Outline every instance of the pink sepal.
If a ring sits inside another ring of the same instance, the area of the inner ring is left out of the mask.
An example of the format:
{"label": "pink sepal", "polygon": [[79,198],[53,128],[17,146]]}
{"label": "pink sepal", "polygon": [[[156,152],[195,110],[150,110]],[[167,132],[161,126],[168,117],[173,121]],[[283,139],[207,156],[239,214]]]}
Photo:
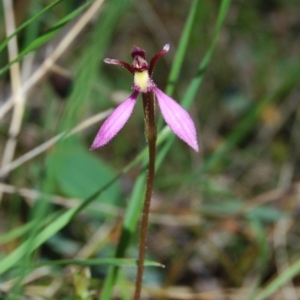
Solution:
{"label": "pink sepal", "polygon": [[123,127],[128,120],[135,106],[137,97],[139,93],[135,90],[128,99],[127,99],[117,107],[105,121],[98,132],[94,140],[90,150],[93,150],[102,146],[108,143]]}
{"label": "pink sepal", "polygon": [[181,139],[185,142],[197,152],[199,152],[199,148],[197,140],[197,136],[195,126],[193,121],[187,111],[186,111],[174,100],[156,87],[152,90],[155,92],[161,112],[166,122],[173,132]]}

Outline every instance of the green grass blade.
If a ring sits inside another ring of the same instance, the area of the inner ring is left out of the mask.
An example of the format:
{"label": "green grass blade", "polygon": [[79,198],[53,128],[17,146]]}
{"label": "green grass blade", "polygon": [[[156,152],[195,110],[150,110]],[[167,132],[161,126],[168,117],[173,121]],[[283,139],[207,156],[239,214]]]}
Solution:
{"label": "green grass blade", "polygon": [[[43,230],[39,230],[44,224],[43,222],[37,229],[41,232],[39,233],[34,241],[28,240],[11,253],[5,257],[5,260],[0,261],[0,275],[4,273],[14,266],[19,262],[21,258],[28,254],[28,253],[33,251],[50,237],[61,228],[66,225],[73,215],[75,209],[74,209],[58,217],[58,213],[54,214],[50,217],[56,220],[51,223]],[[30,246],[30,252],[29,249],[29,244]]]}
{"label": "green grass blade", "polygon": [[259,251],[256,262],[257,275],[255,279],[251,284],[251,288],[249,285],[249,290],[248,294],[250,294],[247,298],[248,300],[252,300],[254,294],[261,282],[266,272],[268,266],[269,256],[269,249],[267,234],[263,225],[259,220],[255,218],[251,218],[250,221],[251,226],[255,235],[257,242]]}
{"label": "green grass blade", "polygon": [[[180,72],[187,50],[188,46],[188,42],[190,37],[193,25],[195,21],[196,13],[198,8],[199,0],[194,0],[191,5],[190,11],[182,33],[178,45],[177,50],[174,57],[174,61],[171,68],[166,89],[166,93],[169,95],[172,95],[177,82],[179,77]],[[157,123],[157,128],[159,129],[162,127],[163,121],[162,117],[160,116]]]}
{"label": "green grass blade", "polygon": [[22,51],[20,52],[18,56],[4,67],[0,69],[0,75],[7,71],[13,64],[20,61],[24,56],[40,47],[53,37],[62,27],[72,20],[79,14],[88,6],[89,6],[92,1],[88,1],[80,7],[69,14],[61,20],[44,34],[33,41]]}
{"label": "green grass blade", "polygon": [[[188,109],[191,105],[196,95],[198,89],[203,79],[203,76],[206,68],[211,59],[221,28],[228,10],[231,0],[223,0],[221,4],[214,33],[213,40],[209,48],[199,66],[196,77],[193,79],[186,92],[181,103],[184,107]],[[162,148],[157,157],[157,163],[160,164],[164,159],[172,144],[175,139],[174,134],[170,134],[171,132],[170,130],[164,135],[168,135],[167,141]]]}
{"label": "green grass blade", "polygon": [[[137,261],[136,259],[114,258],[104,258],[102,259],[71,259],[52,261],[48,261],[35,264],[32,266],[35,268],[43,266],[57,266],[78,265],[88,266],[107,265],[111,265],[121,267],[136,267],[137,265]],[[154,261],[146,260],[145,262],[145,266],[161,267],[165,267],[163,265],[159,263]]]}
{"label": "green grass blade", "polygon": [[[221,4],[214,33],[213,40],[209,48],[199,66],[196,77],[193,79],[186,92],[181,103],[183,107],[188,109],[191,105],[196,95],[198,89],[203,79],[203,76],[206,68],[211,59],[218,37],[223,23],[229,7],[231,0],[223,0]],[[171,146],[175,138],[174,134],[169,134],[172,132],[170,131],[167,132],[168,137],[167,141],[162,148],[157,157],[157,162],[161,163]]]}
{"label": "green grass blade", "polygon": [[197,74],[192,81],[185,94],[181,103],[185,108],[189,108],[194,100],[195,97],[201,83],[202,82],[204,73],[211,59],[219,34],[229,7],[231,0],[223,0],[221,4],[217,20],[216,28],[215,28],[212,42],[202,61],[199,66],[197,73]]}
{"label": "green grass blade", "polygon": [[54,214],[42,221],[44,222],[40,223],[36,220],[31,221],[22,226],[15,229],[9,231],[8,233],[1,236],[0,237],[0,245],[2,245],[12,241],[23,236],[29,232],[32,228],[38,226],[38,228],[42,228],[46,225],[45,224],[52,222],[58,215],[58,213],[54,213]]}
{"label": "green grass blade", "polygon": [[0,245],[2,245],[14,240],[24,235],[32,228],[36,225],[36,222],[32,221],[28,223],[27,223],[24,225],[15,229],[9,231],[5,234],[0,236]]}
{"label": "green grass blade", "polygon": [[[105,190],[110,186],[117,180],[125,173],[129,171],[132,167],[139,163],[142,159],[146,157],[146,153],[144,150],[135,160],[119,172],[119,174],[114,178],[101,187],[98,191],[85,200],[79,205],[65,212],[58,217],[56,213],[51,216],[55,220],[39,233],[30,247],[28,242],[23,244],[10,254],[6,257],[4,261],[0,261],[0,275],[4,273],[17,264],[24,255],[28,252],[32,252],[37,249],[37,248],[65,226],[80,212],[86,208],[101,192]],[[130,232],[130,229],[133,224],[130,220],[131,215],[134,213],[135,206],[132,206],[131,214],[128,213],[126,223],[129,224],[127,228]],[[136,199],[134,203],[142,205],[140,199],[136,193]],[[7,241],[7,239],[11,239],[11,237],[4,237],[4,241]],[[141,179],[141,186],[143,183],[143,179]],[[123,242],[127,240],[125,238]],[[31,228],[35,226],[30,226]]]}
{"label": "green grass blade", "polygon": [[36,39],[25,48],[19,55],[19,59],[20,59],[27,54],[33,51],[44,44],[57,33],[58,30],[60,29],[77,16],[88,6],[90,5],[91,1],[89,1],[77,9],[73,11],[62,19],[56,24],[45,32],[45,34],[41,36]]}
{"label": "green grass blade", "polygon": [[[139,219],[143,204],[143,201],[141,201],[141,193],[143,193],[145,188],[145,184],[146,176],[145,172],[140,172],[135,184],[134,187],[125,216],[123,223],[121,235],[118,244],[115,256],[117,258],[123,257],[133,235]],[[111,299],[112,290],[117,278],[119,269],[118,267],[111,267],[106,277],[101,296],[99,299],[106,300]]]}
{"label": "green grass blade", "polygon": [[41,16],[46,12],[64,0],[56,0],[47,6],[38,13],[32,17],[30,18],[15,30],[15,32],[5,39],[0,45],[0,53],[4,49],[12,38],[16,35],[23,29],[25,28]]}
{"label": "green grass blade", "polygon": [[172,95],[181,70],[184,59],[185,56],[187,51],[188,45],[188,43],[192,29],[193,23],[194,25],[198,4],[199,4],[199,0],[194,0],[192,2],[188,17],[186,22],[178,44],[178,47],[174,57],[174,61],[171,68],[168,80],[168,84],[166,88],[166,92],[168,95]]}
{"label": "green grass blade", "polygon": [[267,299],[280,289],[282,286],[289,282],[296,276],[300,273],[300,259],[298,259],[289,266],[285,271],[280,274],[274,279],[255,296],[252,300],[262,300]]}

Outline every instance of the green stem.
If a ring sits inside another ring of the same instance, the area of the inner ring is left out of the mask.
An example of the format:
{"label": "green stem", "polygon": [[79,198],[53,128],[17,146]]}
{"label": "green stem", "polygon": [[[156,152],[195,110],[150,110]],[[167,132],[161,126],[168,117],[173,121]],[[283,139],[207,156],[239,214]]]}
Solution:
{"label": "green stem", "polygon": [[148,175],[147,177],[146,190],[143,210],[141,222],[140,237],[139,253],[137,274],[136,283],[136,287],[134,296],[134,300],[140,300],[141,291],[143,278],[144,264],[145,257],[146,253],[147,235],[148,224],[150,207],[155,171],[156,140],[157,136],[156,126],[155,121],[155,100],[153,91],[148,93],[143,93],[143,103],[145,119],[145,133],[148,145],[149,153]]}

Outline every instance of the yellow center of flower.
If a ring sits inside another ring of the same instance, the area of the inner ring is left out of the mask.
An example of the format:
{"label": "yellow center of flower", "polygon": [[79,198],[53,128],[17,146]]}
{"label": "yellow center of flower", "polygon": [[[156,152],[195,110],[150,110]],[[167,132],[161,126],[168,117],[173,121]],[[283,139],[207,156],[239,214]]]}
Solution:
{"label": "yellow center of flower", "polygon": [[137,70],[134,74],[134,83],[137,88],[140,89],[140,92],[144,93],[148,91],[149,87],[149,84],[150,80],[149,75],[147,70],[145,70],[140,72],[138,71]]}

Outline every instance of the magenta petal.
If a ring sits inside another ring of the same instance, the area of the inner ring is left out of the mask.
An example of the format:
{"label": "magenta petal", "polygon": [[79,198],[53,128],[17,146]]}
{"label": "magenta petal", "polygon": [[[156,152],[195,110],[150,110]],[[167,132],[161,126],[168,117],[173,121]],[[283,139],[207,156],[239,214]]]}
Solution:
{"label": "magenta petal", "polygon": [[138,97],[138,92],[135,91],[132,95],[117,107],[105,121],[98,132],[90,149],[91,150],[95,149],[104,145],[108,143],[122,128],[128,120],[131,114],[136,103],[137,95]]}
{"label": "magenta petal", "polygon": [[156,94],[159,106],[166,123],[168,124],[171,129],[178,137],[184,141],[197,152],[199,151],[195,126],[193,121],[187,111],[186,111],[174,100],[159,89],[156,86],[153,90]]}

